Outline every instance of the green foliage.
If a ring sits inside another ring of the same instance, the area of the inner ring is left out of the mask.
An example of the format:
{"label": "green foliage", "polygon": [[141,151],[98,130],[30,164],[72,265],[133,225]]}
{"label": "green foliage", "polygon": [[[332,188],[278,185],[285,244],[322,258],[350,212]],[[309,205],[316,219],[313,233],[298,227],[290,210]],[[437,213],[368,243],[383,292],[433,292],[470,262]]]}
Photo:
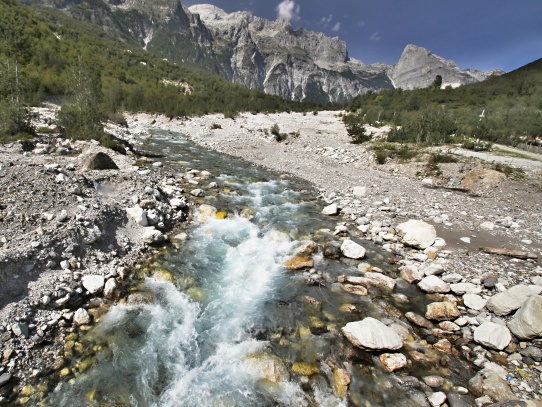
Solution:
{"label": "green foliage", "polygon": [[279,136],[280,134],[280,129],[277,123],[274,123],[270,130],[270,132],[275,138]]}
{"label": "green foliage", "polygon": [[[166,61],[163,57],[143,50],[128,37],[122,42],[108,34],[96,25],[74,20],[62,12],[52,8],[36,6],[29,7],[12,0],[1,0],[0,5],[0,41],[5,42],[7,38],[15,38],[8,54],[0,49],[0,61],[9,61],[11,69],[16,59],[12,50],[16,50],[20,77],[27,77],[27,86],[19,89],[21,96],[20,101],[37,104],[51,97],[66,96],[67,104],[61,115],[66,134],[71,133],[81,138],[95,137],[102,130],[96,125],[95,118],[123,111],[144,111],[164,114],[170,117],[181,117],[211,113],[224,113],[226,117],[234,117],[239,111],[269,112],[284,111],[307,111],[318,109],[320,105],[287,101],[255,90],[248,90],[214,76]],[[88,67],[92,68],[95,88],[94,95],[99,95],[94,106],[89,110],[89,104],[74,100],[82,93],[73,85],[74,69],[79,65],[79,57],[88,58]],[[85,2],[74,9],[83,19],[101,21],[111,10],[92,11]],[[140,17],[133,15],[133,21],[125,21],[126,27],[137,26]],[[0,99],[3,104],[7,98],[5,86],[0,86]],[[167,44],[160,45],[158,37],[154,46],[164,48]],[[1,68],[1,73],[14,71]],[[192,49],[185,52],[199,52]],[[3,108],[2,115],[8,112]]]}
{"label": "green foliage", "polygon": [[[437,89],[435,78],[434,86],[418,90],[384,89],[377,93],[369,92],[356,98],[348,104],[347,110],[358,113],[364,117],[366,123],[374,123],[380,121],[396,127],[387,140],[405,142],[417,142],[435,145],[451,141],[451,134],[462,135],[493,143],[515,144],[525,136],[542,136],[542,58],[513,72],[478,83],[455,88]],[[475,149],[480,146],[472,144]]]}
{"label": "green foliage", "polygon": [[435,88],[436,89],[440,89],[442,85],[442,76],[440,75],[436,75],[435,79],[432,84],[431,87]]}
{"label": "green foliage", "polygon": [[498,162],[494,162],[492,166],[493,169],[506,175],[506,177],[510,178],[511,177],[522,178],[524,175],[524,170],[520,168],[517,168],[507,164]]}
{"label": "green foliage", "polygon": [[447,154],[438,153],[434,153],[429,155],[428,162],[429,164],[434,165],[442,163],[455,163],[458,161],[457,158],[451,155]]}
{"label": "green foliage", "polygon": [[364,118],[359,114],[347,114],[349,115],[344,115],[342,119],[345,124],[348,135],[351,137],[353,144],[360,144],[371,140],[371,136],[367,134],[366,130],[364,126]]}

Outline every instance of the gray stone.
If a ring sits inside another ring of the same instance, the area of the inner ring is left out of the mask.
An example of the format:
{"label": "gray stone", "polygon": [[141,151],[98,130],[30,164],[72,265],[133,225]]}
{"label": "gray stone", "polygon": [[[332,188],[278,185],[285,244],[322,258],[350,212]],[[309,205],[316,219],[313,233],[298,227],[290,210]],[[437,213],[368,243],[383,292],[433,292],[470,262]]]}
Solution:
{"label": "gray stone", "polygon": [[99,170],[118,169],[118,167],[110,156],[102,152],[97,152],[99,153],[92,154],[86,157],[83,161],[83,168],[90,170]]}
{"label": "gray stone", "polygon": [[205,196],[205,192],[201,189],[195,189],[191,191],[190,190],[190,194],[196,197],[201,197]]}
{"label": "gray stone", "polygon": [[521,307],[524,302],[530,297],[538,294],[542,291],[542,287],[535,285],[528,286],[522,285],[518,285],[497,294],[489,299],[486,307],[497,315],[502,316],[507,315]]}
{"label": "gray stone", "polygon": [[501,325],[491,322],[484,322],[483,324],[477,327],[474,331],[474,340],[478,343],[490,348],[498,350],[502,350],[508,346],[512,338],[509,329]]}
{"label": "gray stone", "polygon": [[83,308],[78,308],[80,309],[76,310],[73,316],[73,323],[78,326],[82,325],[86,325],[90,323],[91,319],[90,320],[90,316],[87,311]]}
{"label": "gray stone", "polygon": [[388,327],[381,322],[371,317],[368,317],[361,321],[351,322],[342,328],[342,332],[345,336],[354,346],[367,350],[395,350],[399,349],[403,346],[403,342],[400,336],[392,329]]}
{"label": "gray stone", "polygon": [[476,294],[464,294],[463,299],[464,305],[470,309],[476,310],[480,310],[484,308],[487,304],[487,300]]}
{"label": "gray stone", "polygon": [[436,392],[431,394],[427,397],[432,407],[437,407],[441,406],[445,402],[447,398],[445,393],[441,392]]}
{"label": "gray stone", "polygon": [[116,280],[113,278],[109,278],[106,282],[104,288],[104,297],[108,299],[113,299],[115,295],[115,291],[117,287],[117,285]]}
{"label": "gray stone", "polygon": [[364,197],[367,193],[367,188],[362,186],[356,186],[354,187],[353,188],[352,193],[354,197],[359,198]]}
{"label": "gray stone", "polygon": [[459,295],[468,294],[478,294],[482,292],[482,290],[481,286],[470,283],[459,283],[455,284],[451,284],[450,287],[451,291],[455,294]]}
{"label": "gray stone", "polygon": [[343,241],[341,245],[341,251],[344,256],[353,259],[362,259],[365,255],[366,251],[365,248],[351,240],[348,239]]}
{"label": "gray stone", "polygon": [[431,264],[423,269],[423,271],[426,276],[435,275],[439,275],[443,273],[445,271],[443,265],[436,263],[432,264]]}
{"label": "gray stone", "polygon": [[445,381],[441,376],[431,375],[432,376],[427,376],[423,377],[423,382],[424,380],[425,384],[432,388],[442,387],[445,382]]}
{"label": "gray stone", "polygon": [[8,383],[11,379],[12,375],[8,373],[4,373],[0,375],[0,387],[1,387]]}
{"label": "gray stone", "polygon": [[527,300],[516,313],[512,319],[508,324],[508,326],[514,335],[519,338],[524,340],[528,340],[540,337],[542,336],[542,297],[537,295]]}
{"label": "gray stone", "polygon": [[452,320],[459,317],[461,314],[454,303],[448,302],[435,302],[427,305],[427,309],[425,317],[430,320],[440,320],[438,321],[447,320]]}
{"label": "gray stone", "polygon": [[412,284],[412,283],[416,283],[420,281],[424,278],[424,272],[412,266],[406,266],[401,269],[400,273],[400,277],[406,281]]}
{"label": "gray stone", "polygon": [[143,241],[148,244],[158,244],[162,243],[166,240],[166,236],[161,232],[154,227],[152,226],[148,226],[150,227],[145,227],[142,236]]}
{"label": "gray stone", "polygon": [[512,391],[506,380],[490,369],[484,369],[479,372],[471,379],[469,380],[468,385],[469,391],[476,397],[488,396],[493,402],[501,402],[511,400],[517,400],[517,398]]}
{"label": "gray stone", "polygon": [[425,222],[418,220],[409,220],[409,221],[399,224],[396,229],[397,233],[402,237],[404,244],[421,249],[425,249],[433,244],[437,235],[434,226]]}
{"label": "gray stone", "polygon": [[21,337],[28,338],[29,336],[29,330],[28,325],[25,324],[25,323],[19,322],[14,324],[10,327],[14,335]]}
{"label": "gray stone", "polygon": [[339,211],[337,204],[331,204],[327,206],[321,211],[322,214],[332,216],[337,215]]}
{"label": "gray stone", "polygon": [[428,293],[448,293],[450,290],[450,285],[442,280],[438,277],[434,275],[431,275],[424,278],[418,283],[418,287],[424,291]]}
{"label": "gray stone", "polygon": [[424,317],[413,312],[408,312],[404,315],[410,322],[414,323],[414,324],[427,329],[433,329],[434,327],[433,323]]}
{"label": "gray stone", "polygon": [[126,211],[131,218],[138,224],[141,226],[148,226],[148,222],[147,217],[145,212],[141,207],[137,206],[129,208],[127,208]]}
{"label": "gray stone", "polygon": [[103,276],[97,275],[87,275],[82,277],[82,284],[83,286],[89,293],[94,294],[101,292],[104,287],[105,283],[105,280]]}
{"label": "gray stone", "polygon": [[459,394],[455,392],[448,392],[447,395],[447,401],[449,406],[452,407],[475,407],[475,405],[467,395]]}

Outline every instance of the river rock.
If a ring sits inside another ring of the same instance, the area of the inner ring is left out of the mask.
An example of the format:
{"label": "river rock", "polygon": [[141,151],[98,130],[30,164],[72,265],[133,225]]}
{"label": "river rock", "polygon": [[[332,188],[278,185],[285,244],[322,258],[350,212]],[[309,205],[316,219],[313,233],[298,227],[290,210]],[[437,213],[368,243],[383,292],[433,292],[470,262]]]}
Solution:
{"label": "river rock", "polygon": [[336,396],[340,398],[344,398],[347,394],[348,386],[351,381],[351,376],[348,371],[344,369],[339,368],[334,370],[333,375],[333,390]]}
{"label": "river rock", "polygon": [[404,315],[410,322],[414,323],[414,324],[427,329],[431,329],[435,327],[434,326],[432,322],[420,315],[413,312],[408,312]]}
{"label": "river rock", "polygon": [[542,287],[534,285],[529,286],[523,285],[517,285],[506,290],[491,297],[487,303],[487,308],[499,316],[507,315],[521,307],[524,302],[530,297],[534,295],[538,295],[542,290]]}
{"label": "river rock", "polygon": [[11,329],[14,335],[21,337],[28,338],[29,336],[29,330],[28,325],[22,322],[18,322],[12,325],[11,324]]}
{"label": "river rock", "polygon": [[305,257],[299,256],[293,258],[286,261],[285,266],[288,270],[299,270],[307,268],[312,268],[314,265],[314,260],[309,257]]}
{"label": "river rock", "polygon": [[322,214],[332,216],[337,215],[339,211],[337,204],[331,204],[327,206],[321,211]]}
{"label": "river rock", "polygon": [[101,292],[104,287],[105,283],[105,280],[103,276],[97,275],[87,275],[82,277],[82,284],[85,289],[91,294],[95,294]]}
{"label": "river rock", "polygon": [[187,207],[186,200],[183,196],[183,198],[173,198],[170,200],[170,204],[173,209],[181,209]]}
{"label": "river rock", "polygon": [[78,326],[82,325],[86,325],[90,323],[90,316],[87,311],[83,308],[78,308],[80,309],[76,310],[73,316],[73,323]]}
{"label": "river rock", "polygon": [[111,169],[115,170],[119,168],[118,167],[110,156],[102,152],[97,152],[99,153],[91,154],[84,159],[82,165],[84,169],[91,170],[107,170]]}
{"label": "river rock", "polygon": [[4,373],[0,375],[0,387],[4,386],[7,383],[11,380],[12,375],[8,373]]}
{"label": "river rock", "polygon": [[355,295],[364,296],[368,294],[367,288],[363,286],[350,284],[341,284],[341,288],[345,291]]}
{"label": "river rock", "polygon": [[196,197],[201,197],[205,196],[205,192],[201,189],[195,189],[191,191],[190,190],[190,194]]}
{"label": "river rock", "polygon": [[203,204],[198,208],[197,219],[200,222],[205,222],[209,220],[209,219],[213,219],[215,218],[218,211],[216,207],[210,205],[204,204]]}
{"label": "river rock", "polygon": [[432,388],[436,388],[440,387],[444,385],[445,381],[441,376],[431,375],[423,377],[423,382],[424,380],[425,384]]}
{"label": "river rock", "polygon": [[148,244],[158,244],[163,242],[166,240],[166,236],[163,233],[152,226],[148,226],[150,227],[145,227],[142,236],[143,241]]}
{"label": "river rock", "polygon": [[362,276],[340,276],[338,280],[341,283],[345,283],[363,286],[367,288],[370,287],[374,287],[382,289],[388,291],[393,291],[396,284],[395,280],[380,273],[371,272],[367,272]]}
{"label": "river rock", "polygon": [[482,292],[482,290],[481,286],[470,283],[458,283],[456,284],[452,284],[451,283],[450,288],[453,293],[457,295],[470,294],[478,294]]}
{"label": "river rock", "polygon": [[508,324],[508,326],[514,335],[519,338],[525,340],[533,339],[542,336],[542,297],[537,295],[527,300],[516,313],[512,319]]}
{"label": "river rock", "polygon": [[287,368],[284,364],[281,359],[273,355],[261,354],[249,356],[245,361],[245,365],[259,377],[264,378],[273,383],[287,382],[291,379]]}
{"label": "river rock", "polygon": [[456,318],[460,316],[461,314],[454,303],[450,302],[435,302],[427,305],[427,308],[425,317],[430,320],[451,320]]}
{"label": "river rock", "polygon": [[507,382],[494,371],[487,369],[483,369],[471,379],[468,381],[468,389],[475,397],[488,396],[495,402],[502,402],[510,400],[517,400],[517,397],[515,396]]}
{"label": "river rock", "polygon": [[353,259],[362,259],[365,255],[366,251],[365,248],[351,240],[348,239],[343,241],[341,245],[341,251],[344,256]]}
{"label": "river rock", "polygon": [[424,278],[424,272],[415,267],[411,266],[406,266],[401,269],[400,273],[400,277],[411,284],[416,283],[420,281]]}
{"label": "river rock", "polygon": [[482,309],[486,306],[487,302],[487,300],[476,294],[465,294],[463,297],[463,302],[466,307],[470,309],[475,310],[477,311]]}
{"label": "river rock", "polygon": [[446,401],[447,397],[445,393],[443,392],[435,392],[429,395],[428,396],[428,400],[432,407],[438,407],[442,405]]}
{"label": "river rock", "polygon": [[317,252],[318,248],[318,244],[313,241],[309,241],[304,243],[296,249],[295,253],[299,256],[309,256]]}
{"label": "river rock", "polygon": [[434,275],[438,275],[443,274],[445,270],[443,265],[442,264],[434,263],[435,264],[431,264],[423,269],[423,273],[427,276]]}
{"label": "river rock", "polygon": [[409,220],[409,221],[399,224],[396,229],[397,233],[402,237],[404,244],[421,249],[425,249],[433,244],[437,235],[434,226],[419,220]]}
{"label": "river rock", "polygon": [[104,288],[104,297],[107,299],[114,299],[117,286],[117,284],[115,278],[109,278],[106,282]]}
{"label": "river rock", "polygon": [[145,212],[142,207],[136,206],[135,207],[127,208],[126,211],[131,218],[138,224],[141,226],[148,226],[148,222],[147,217]]}
{"label": "river rock", "polygon": [[430,275],[425,277],[418,283],[418,287],[424,291],[428,293],[448,293],[450,290],[450,285],[438,277],[434,275]]}
{"label": "river rock", "polygon": [[352,188],[352,193],[354,197],[359,198],[364,197],[367,193],[367,188],[362,186],[356,186]]}
{"label": "river rock", "polygon": [[400,353],[393,353],[395,354],[387,353],[379,355],[379,359],[383,366],[389,373],[407,366],[407,360],[406,356]]}
{"label": "river rock", "polygon": [[474,331],[474,341],[483,345],[490,348],[498,350],[502,350],[508,346],[512,338],[509,329],[504,326],[488,321],[477,327]]}
{"label": "river rock", "polygon": [[403,346],[403,342],[400,336],[392,329],[388,327],[381,322],[371,317],[368,317],[363,320],[355,322],[350,322],[342,328],[342,332],[349,341],[355,346],[365,350],[395,350],[399,349]]}

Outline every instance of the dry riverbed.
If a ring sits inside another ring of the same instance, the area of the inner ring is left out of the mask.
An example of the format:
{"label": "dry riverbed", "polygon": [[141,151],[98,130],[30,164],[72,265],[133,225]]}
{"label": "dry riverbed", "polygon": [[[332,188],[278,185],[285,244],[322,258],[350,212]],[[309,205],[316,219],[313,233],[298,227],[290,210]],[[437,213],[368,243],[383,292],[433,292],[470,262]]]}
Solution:
{"label": "dry riverbed", "polygon": [[[542,245],[542,161],[513,161],[525,171],[523,178],[509,178],[490,170],[491,163],[465,157],[459,163],[441,164],[442,171],[461,182],[461,188],[436,188],[436,180],[429,180],[425,162],[400,163],[393,160],[377,165],[373,152],[351,143],[337,112],[321,112],[317,115],[286,114],[266,115],[243,114],[234,120],[215,115],[181,120],[141,114],[128,117],[128,129],[110,125],[111,132],[132,142],[135,136],[148,136],[148,128],[155,127],[181,132],[200,145],[282,173],[288,173],[312,182],[319,191],[323,206],[337,221],[337,236],[373,241],[394,254],[401,278],[419,286],[436,302],[448,303],[460,313],[453,317],[422,315],[405,317],[424,335],[423,346],[434,346],[439,352],[461,354],[481,371],[468,389],[436,386],[429,399],[433,405],[443,405],[439,393],[448,394],[448,406],[470,405],[462,397],[467,393],[482,406],[516,397],[526,400],[540,399],[542,366],[541,332],[531,337],[508,335],[528,295],[537,320],[542,318],[542,304],[534,303],[542,289],[542,269],[539,259],[522,259],[481,252],[480,246],[500,247],[540,256]],[[130,272],[154,251],[153,245],[169,240],[185,218],[193,201],[188,181],[199,173],[179,174],[159,166],[134,167],[136,157],[118,154],[92,143],[68,141],[45,135],[39,145],[23,146],[18,143],[0,147],[0,359],[0,403],[11,399],[14,392],[25,398],[40,390],[33,385],[48,375],[74,368],[65,357],[65,344],[122,295]],[[435,228],[437,237],[428,247],[407,245],[398,225],[415,219]],[[90,170],[84,167],[85,158],[100,151],[108,154],[120,169]],[[269,132],[275,122],[289,138],[279,144]],[[522,292],[521,298],[505,295],[511,289]],[[369,129],[378,136],[383,129]]]}

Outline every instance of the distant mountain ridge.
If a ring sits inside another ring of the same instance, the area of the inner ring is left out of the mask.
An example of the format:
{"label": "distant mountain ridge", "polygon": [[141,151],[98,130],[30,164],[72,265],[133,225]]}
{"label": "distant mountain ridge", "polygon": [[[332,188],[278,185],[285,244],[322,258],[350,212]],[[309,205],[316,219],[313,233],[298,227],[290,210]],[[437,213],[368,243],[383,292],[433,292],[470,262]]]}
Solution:
{"label": "distant mountain ridge", "polygon": [[125,41],[134,43],[173,62],[184,64],[211,72],[250,89],[256,89],[291,100],[303,100],[322,103],[335,102],[345,102],[368,91],[396,87],[411,89],[429,86],[437,75],[441,75],[445,84],[463,84],[476,82],[504,72],[500,71],[483,72],[475,70],[462,70],[453,63],[435,55],[421,47],[410,45],[406,47],[398,63],[394,65],[380,64],[367,65],[348,56],[346,43],[338,38],[300,28],[295,29],[285,20],[272,21],[257,17],[246,11],[227,13],[214,5],[202,4],[185,8],[176,0],[24,0],[61,9],[75,18],[92,22]]}

